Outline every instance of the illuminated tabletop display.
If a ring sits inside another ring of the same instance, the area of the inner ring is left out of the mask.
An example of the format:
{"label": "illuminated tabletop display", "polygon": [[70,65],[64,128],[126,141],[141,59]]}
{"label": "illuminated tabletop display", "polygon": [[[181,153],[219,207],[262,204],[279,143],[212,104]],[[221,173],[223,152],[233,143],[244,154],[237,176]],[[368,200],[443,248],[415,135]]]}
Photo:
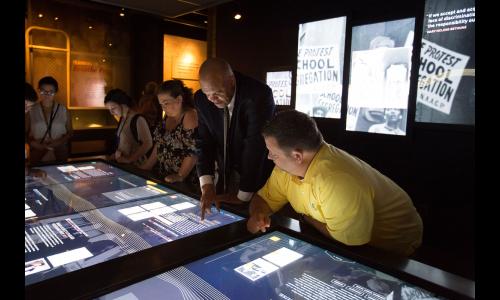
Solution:
{"label": "illuminated tabletop display", "polygon": [[25,211],[25,281],[27,285],[115,258],[244,219],[221,209],[220,213],[209,214],[204,221],[200,221],[200,212],[199,201],[102,162],[85,163],[61,166],[47,166],[40,168],[47,172],[46,178],[28,178],[26,182]]}
{"label": "illuminated tabletop display", "polygon": [[101,300],[136,299],[347,299],[351,300],[416,299],[441,299],[429,292],[349,259],[278,231],[275,231],[182,266],[100,297]]}

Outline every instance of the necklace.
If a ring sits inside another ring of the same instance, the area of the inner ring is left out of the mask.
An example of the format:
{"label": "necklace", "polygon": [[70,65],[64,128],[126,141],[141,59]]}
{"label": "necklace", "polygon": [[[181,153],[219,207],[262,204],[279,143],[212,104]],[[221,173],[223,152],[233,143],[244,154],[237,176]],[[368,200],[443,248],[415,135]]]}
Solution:
{"label": "necklace", "polygon": [[164,121],[164,129],[168,132],[170,132],[177,128],[182,121],[183,120],[184,112],[180,112],[182,113],[177,117],[166,117]]}
{"label": "necklace", "polygon": [[52,119],[52,115],[55,102],[52,102],[52,104],[50,107],[46,106],[41,103],[42,109],[42,114],[43,114],[46,125],[48,126],[51,119]]}

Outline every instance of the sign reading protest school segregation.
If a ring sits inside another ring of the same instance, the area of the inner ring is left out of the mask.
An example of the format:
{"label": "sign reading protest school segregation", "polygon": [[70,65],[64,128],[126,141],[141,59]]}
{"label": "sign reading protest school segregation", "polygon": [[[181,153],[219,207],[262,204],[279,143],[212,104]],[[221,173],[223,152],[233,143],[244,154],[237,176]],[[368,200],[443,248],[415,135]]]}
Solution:
{"label": "sign reading protest school segregation", "polygon": [[425,0],[425,6],[422,27],[422,40],[416,101],[415,120],[417,122],[451,124],[474,125],[475,121],[475,12],[475,0]]}
{"label": "sign reading protest school segregation", "polygon": [[449,114],[455,97],[455,94],[463,74],[466,65],[470,57],[443,47],[422,38],[422,45],[420,63],[418,86],[417,101],[427,106],[444,113]]}
{"label": "sign reading protest school segregation", "polygon": [[291,101],[291,93],[292,71],[277,71],[275,72],[267,72],[266,77],[266,82],[268,86],[272,89],[273,97],[276,105],[290,105]]}
{"label": "sign reading protest school segregation", "polygon": [[314,117],[340,118],[341,98],[342,94],[343,62],[345,39],[346,17],[337,18],[301,24],[299,30],[299,40],[297,64],[296,93],[296,109]]}

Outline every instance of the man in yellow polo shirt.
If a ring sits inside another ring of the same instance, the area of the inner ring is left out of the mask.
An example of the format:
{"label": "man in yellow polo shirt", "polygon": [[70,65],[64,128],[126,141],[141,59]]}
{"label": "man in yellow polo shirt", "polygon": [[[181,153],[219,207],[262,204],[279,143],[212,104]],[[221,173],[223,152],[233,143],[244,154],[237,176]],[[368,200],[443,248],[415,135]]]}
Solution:
{"label": "man in yellow polo shirt", "polygon": [[361,245],[366,244],[408,257],[421,244],[423,227],[421,219],[408,194],[393,181],[358,158],[325,142],[313,119],[303,113],[292,110],[279,113],[262,131],[269,152],[268,158],[274,161],[275,165],[273,172],[263,188],[254,196],[250,205],[250,217],[246,226],[250,232],[265,231],[270,224],[270,215],[277,211],[289,202],[296,212],[304,215],[305,220],[325,235],[347,245]]}

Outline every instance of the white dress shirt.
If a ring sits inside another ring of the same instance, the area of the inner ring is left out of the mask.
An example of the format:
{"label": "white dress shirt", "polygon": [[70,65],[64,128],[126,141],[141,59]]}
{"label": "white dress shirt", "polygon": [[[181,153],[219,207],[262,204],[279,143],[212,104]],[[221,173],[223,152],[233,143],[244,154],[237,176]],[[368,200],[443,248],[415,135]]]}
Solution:
{"label": "white dress shirt", "polygon": [[[246,202],[250,201],[253,195],[253,192],[247,192],[240,190],[239,189],[237,196],[238,199],[242,201]],[[201,187],[206,184],[214,184],[214,175],[204,175],[199,178],[200,182],[200,187]],[[227,106],[229,111],[230,119],[231,120],[234,107],[235,103],[236,87],[233,95],[228,105]]]}

